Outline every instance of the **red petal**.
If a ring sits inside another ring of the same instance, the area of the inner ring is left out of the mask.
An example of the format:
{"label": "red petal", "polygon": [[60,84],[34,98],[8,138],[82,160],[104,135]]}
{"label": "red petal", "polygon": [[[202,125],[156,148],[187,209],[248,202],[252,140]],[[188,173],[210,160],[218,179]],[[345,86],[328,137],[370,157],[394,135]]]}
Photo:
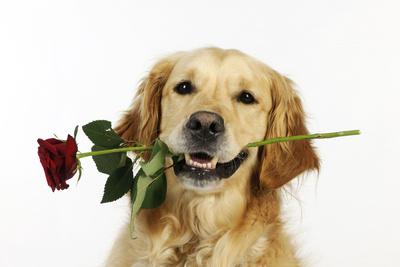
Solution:
{"label": "red petal", "polygon": [[[53,192],[54,192],[56,185],[53,177],[52,172],[50,168],[45,168],[47,169],[44,169],[46,177],[46,178],[48,185],[49,186],[51,187]],[[48,162],[48,165],[51,166],[51,162]]]}
{"label": "red petal", "polygon": [[51,176],[53,179],[54,184],[57,190],[60,190],[60,185],[63,181],[63,179],[61,178],[59,173],[57,169],[59,169],[60,166],[56,166],[58,165],[57,162],[55,162],[51,161],[50,164],[49,173],[50,171]]}
{"label": "red petal", "polygon": [[50,139],[44,140],[42,139],[38,139],[37,141],[39,144],[40,148],[46,149],[47,150],[53,154],[57,154],[57,151],[53,144],[47,140],[51,140]]}
{"label": "red petal", "polygon": [[57,149],[57,154],[60,156],[65,156],[66,152],[66,144],[64,143],[59,144],[55,145],[56,151]]}
{"label": "red petal", "polygon": [[51,165],[51,160],[48,153],[44,153],[47,152],[47,151],[41,147],[38,148],[38,152],[39,158],[41,163],[46,177],[47,183],[52,189],[53,192],[55,190],[55,186],[54,181],[52,177],[51,172],[49,169]]}
{"label": "red petal", "polygon": [[66,144],[65,164],[66,178],[67,179],[73,177],[76,172],[77,164],[77,160],[76,156],[77,150],[78,150],[77,145],[73,137],[69,135],[68,134],[68,138]]}
{"label": "red petal", "polygon": [[48,138],[50,139],[46,139],[45,141],[53,145],[60,144],[60,143],[64,143],[64,141],[53,138]]}
{"label": "red petal", "polygon": [[78,148],[75,139],[70,135],[69,134],[66,143],[66,153],[65,155],[67,156],[72,155],[70,156],[75,156],[78,150]]}
{"label": "red petal", "polygon": [[68,135],[67,142],[62,141],[52,138],[44,140],[42,139],[38,139],[39,146],[38,151],[39,158],[43,167],[46,177],[48,185],[52,188],[53,192],[55,189],[62,190],[67,188],[70,186],[65,181],[70,178],[75,174],[77,166],[77,161],[76,157],[77,149],[77,144],[72,136]]}

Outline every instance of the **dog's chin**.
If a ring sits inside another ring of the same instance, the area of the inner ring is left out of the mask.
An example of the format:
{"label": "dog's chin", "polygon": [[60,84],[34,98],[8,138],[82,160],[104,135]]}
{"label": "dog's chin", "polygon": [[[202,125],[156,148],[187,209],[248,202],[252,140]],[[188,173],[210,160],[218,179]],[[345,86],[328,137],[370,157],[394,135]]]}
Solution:
{"label": "dog's chin", "polygon": [[248,150],[242,150],[231,160],[227,162],[218,162],[218,158],[210,155],[205,152],[185,153],[185,158],[174,165],[174,171],[179,180],[186,189],[193,190],[206,193],[218,191],[222,188],[224,183],[228,179],[239,169],[241,165],[246,159],[248,155]]}
{"label": "dog's chin", "polygon": [[219,192],[223,187],[225,180],[218,179],[214,180],[202,180],[202,181],[195,179],[192,177],[184,175],[177,175],[177,177],[180,183],[184,189],[194,191],[201,194],[206,194]]}

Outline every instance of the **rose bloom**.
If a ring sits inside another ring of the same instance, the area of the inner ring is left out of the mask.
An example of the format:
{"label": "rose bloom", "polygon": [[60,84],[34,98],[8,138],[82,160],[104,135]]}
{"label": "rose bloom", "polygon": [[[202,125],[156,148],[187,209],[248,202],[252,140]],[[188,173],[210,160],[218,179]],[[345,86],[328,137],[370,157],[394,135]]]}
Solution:
{"label": "rose bloom", "polygon": [[75,140],[72,136],[68,135],[67,141],[62,141],[54,138],[46,139],[47,140],[39,139],[37,141],[39,144],[38,150],[38,154],[46,176],[47,182],[53,191],[56,189],[61,190],[68,188],[70,186],[65,182],[69,179],[73,177],[77,170],[78,161],[77,160],[76,155],[78,148]]}

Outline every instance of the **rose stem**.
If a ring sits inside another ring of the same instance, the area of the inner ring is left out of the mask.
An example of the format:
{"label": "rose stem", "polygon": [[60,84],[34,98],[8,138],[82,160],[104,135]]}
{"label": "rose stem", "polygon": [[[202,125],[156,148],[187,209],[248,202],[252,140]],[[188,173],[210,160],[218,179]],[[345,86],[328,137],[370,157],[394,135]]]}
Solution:
{"label": "rose stem", "polygon": [[360,134],[360,130],[351,130],[347,131],[336,132],[324,133],[320,133],[305,135],[290,136],[286,137],[281,137],[273,138],[266,140],[250,143],[246,146],[249,147],[256,147],[269,144],[281,142],[310,139],[317,139],[330,138],[346,136],[354,135],[358,135]]}
{"label": "rose stem", "polygon": [[[273,138],[261,141],[249,143],[246,147],[256,147],[274,143],[290,141],[310,139],[318,139],[340,137],[344,136],[357,135],[361,134],[359,130],[351,130],[347,131],[336,132],[326,133],[320,133],[305,135],[290,136],[286,137],[281,137]],[[92,156],[96,156],[101,155],[121,152],[136,151],[146,151],[154,149],[152,146],[136,146],[134,147],[125,147],[96,151],[81,153],[77,153],[77,158],[82,158]]]}
{"label": "rose stem", "polygon": [[96,151],[80,153],[77,154],[77,158],[82,158],[91,156],[95,156],[107,154],[122,152],[135,151],[144,151],[151,150],[154,148],[151,146],[137,146],[135,147],[125,147],[110,149]]}

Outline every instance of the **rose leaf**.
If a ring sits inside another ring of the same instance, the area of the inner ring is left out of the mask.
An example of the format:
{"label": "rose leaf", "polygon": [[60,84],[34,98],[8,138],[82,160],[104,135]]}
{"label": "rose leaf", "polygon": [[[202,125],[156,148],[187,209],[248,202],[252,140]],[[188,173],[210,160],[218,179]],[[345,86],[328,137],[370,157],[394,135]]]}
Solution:
{"label": "rose leaf", "polygon": [[134,181],[133,178],[133,174],[132,170],[133,166],[132,161],[127,157],[125,166],[121,167],[117,169],[111,174],[107,180],[106,185],[105,183],[104,194],[101,203],[105,203],[114,201],[120,198],[128,192],[131,188]]}
{"label": "rose leaf", "polygon": [[133,232],[134,221],[136,215],[139,211],[145,198],[146,193],[148,186],[155,180],[145,175],[145,173],[141,170],[140,169],[135,178],[134,185],[132,186],[131,193],[132,206],[131,209],[131,232]]}
{"label": "rose leaf", "polygon": [[[92,156],[93,159],[99,172],[100,172],[111,175],[116,169],[125,165],[126,159],[126,152],[121,152],[119,153],[113,153],[101,155]],[[95,145],[92,147],[92,151],[96,151],[103,150],[107,149],[107,148]]]}
{"label": "rose leaf", "polygon": [[96,145],[108,148],[117,148],[120,144],[124,142],[112,128],[110,121],[102,120],[97,120],[84,125],[82,128],[84,132],[92,142]]}
{"label": "rose leaf", "polygon": [[150,208],[155,208],[161,205],[164,201],[166,196],[167,188],[167,183],[165,174],[162,171],[161,174],[156,178],[153,181],[148,187],[146,192],[145,197],[141,206],[141,208],[149,209]]}

